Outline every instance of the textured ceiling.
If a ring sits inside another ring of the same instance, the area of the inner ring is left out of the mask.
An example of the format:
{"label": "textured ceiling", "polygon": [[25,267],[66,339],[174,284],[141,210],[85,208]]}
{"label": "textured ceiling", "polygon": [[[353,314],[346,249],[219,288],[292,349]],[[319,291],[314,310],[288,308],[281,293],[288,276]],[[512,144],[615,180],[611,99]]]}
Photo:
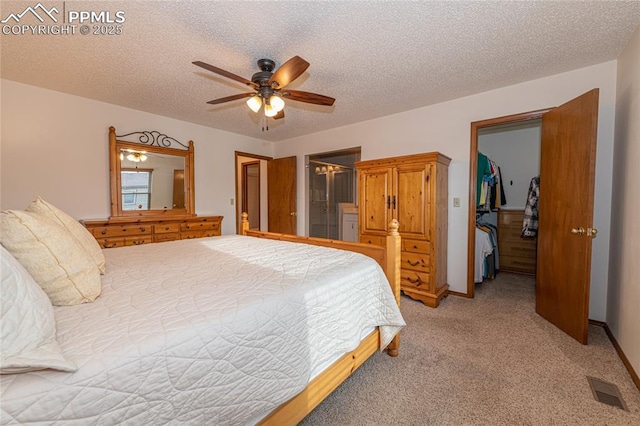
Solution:
{"label": "textured ceiling", "polygon": [[[1,74],[4,78],[271,141],[277,141],[424,106],[615,59],[640,22],[640,2],[533,2],[399,2],[343,1],[339,2],[143,1],[101,2],[43,1],[44,6],[66,10],[124,12],[123,34],[117,35],[75,35],[1,35]],[[248,91],[246,86],[191,65],[192,61],[203,61],[249,79],[257,70],[256,59],[271,58],[279,65],[297,54],[312,64],[289,88],[323,94],[337,99],[332,108],[287,101],[285,119],[269,122],[269,131],[262,132],[260,116],[250,111],[242,99],[214,107],[206,101]],[[0,21],[39,2],[13,2],[1,1]],[[33,16],[24,15],[20,23],[38,23]]]}

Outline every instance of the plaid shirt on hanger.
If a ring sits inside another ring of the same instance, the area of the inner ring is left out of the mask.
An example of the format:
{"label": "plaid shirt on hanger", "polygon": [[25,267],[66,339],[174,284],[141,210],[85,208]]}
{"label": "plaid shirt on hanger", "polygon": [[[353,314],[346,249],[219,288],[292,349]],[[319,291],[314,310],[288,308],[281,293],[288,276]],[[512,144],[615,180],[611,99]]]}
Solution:
{"label": "plaid shirt on hanger", "polygon": [[538,210],[539,188],[540,181],[539,180],[539,176],[535,176],[531,181],[528,193],[527,202],[524,212],[522,235],[524,237],[534,237],[537,235],[538,225]]}

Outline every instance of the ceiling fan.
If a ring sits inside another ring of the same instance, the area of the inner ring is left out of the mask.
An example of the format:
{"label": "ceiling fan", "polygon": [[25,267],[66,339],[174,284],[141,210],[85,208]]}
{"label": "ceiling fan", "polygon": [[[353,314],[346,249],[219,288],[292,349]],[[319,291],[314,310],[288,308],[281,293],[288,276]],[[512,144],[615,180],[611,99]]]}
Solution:
{"label": "ceiling fan", "polygon": [[275,61],[268,59],[261,59],[256,62],[261,71],[253,74],[251,81],[230,72],[200,61],[193,62],[193,64],[212,72],[239,82],[251,87],[254,91],[220,98],[207,102],[209,104],[219,104],[248,97],[247,105],[256,113],[263,107],[265,116],[275,119],[280,119],[284,117],[284,99],[320,105],[329,106],[333,105],[335,99],[327,96],[303,91],[284,89],[290,83],[303,74],[310,64],[299,56],[295,56],[281,65],[274,73]]}

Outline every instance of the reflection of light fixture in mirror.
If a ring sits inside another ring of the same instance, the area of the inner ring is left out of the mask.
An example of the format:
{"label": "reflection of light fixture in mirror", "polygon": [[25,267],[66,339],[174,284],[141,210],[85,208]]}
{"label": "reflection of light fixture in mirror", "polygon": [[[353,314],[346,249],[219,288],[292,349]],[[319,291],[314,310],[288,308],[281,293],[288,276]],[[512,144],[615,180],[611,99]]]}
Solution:
{"label": "reflection of light fixture in mirror", "polygon": [[127,160],[134,162],[142,162],[147,160],[147,156],[143,153],[141,152],[132,152],[127,155]]}
{"label": "reflection of light fixture in mirror", "polygon": [[249,107],[253,112],[257,113],[260,109],[262,105],[262,99],[258,96],[257,95],[252,97],[246,102]]}

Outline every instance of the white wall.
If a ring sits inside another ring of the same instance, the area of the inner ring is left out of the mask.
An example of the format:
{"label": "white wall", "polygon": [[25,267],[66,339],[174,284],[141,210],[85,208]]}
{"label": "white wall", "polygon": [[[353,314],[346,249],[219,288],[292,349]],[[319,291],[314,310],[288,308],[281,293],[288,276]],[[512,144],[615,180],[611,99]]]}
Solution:
{"label": "white wall", "polygon": [[77,219],[107,218],[110,214],[108,143],[108,126],[115,126],[118,135],[141,130],[157,130],[183,142],[193,140],[195,147],[195,196],[196,212],[200,215],[223,215],[223,234],[235,234],[235,206],[229,200],[235,197],[234,164],[235,150],[272,156],[272,143],[156,115],[1,79],[2,90],[1,103],[1,197],[0,205],[1,209],[24,209],[38,194]]}
{"label": "white wall", "polygon": [[[448,277],[451,290],[466,293],[467,283],[467,253],[470,135],[470,122],[556,106],[599,86],[600,92],[594,223],[600,232],[593,245],[590,304],[590,318],[604,321],[606,314],[606,298],[609,255],[609,239],[612,163],[615,108],[616,61],[605,63],[426,107],[276,143],[274,149],[276,157],[298,155],[298,233],[305,229],[304,181],[305,177],[304,156],[310,153],[337,150],[352,146],[362,146],[362,160],[433,151],[439,151],[452,158],[449,170],[449,220]],[[460,197],[461,207],[453,208],[452,197]]]}
{"label": "white wall", "polygon": [[613,183],[613,200],[610,253],[610,268],[607,317],[606,321],[619,344],[637,374],[640,374],[640,224],[638,217],[640,212],[640,193],[638,186],[640,177],[640,26],[618,60],[615,141]]}
{"label": "white wall", "polygon": [[525,209],[529,187],[532,178],[539,175],[540,167],[541,126],[538,121],[536,124],[507,130],[501,130],[479,135],[478,140],[478,150],[496,163],[500,169],[502,178],[502,183],[507,203],[500,208],[507,209]]}

